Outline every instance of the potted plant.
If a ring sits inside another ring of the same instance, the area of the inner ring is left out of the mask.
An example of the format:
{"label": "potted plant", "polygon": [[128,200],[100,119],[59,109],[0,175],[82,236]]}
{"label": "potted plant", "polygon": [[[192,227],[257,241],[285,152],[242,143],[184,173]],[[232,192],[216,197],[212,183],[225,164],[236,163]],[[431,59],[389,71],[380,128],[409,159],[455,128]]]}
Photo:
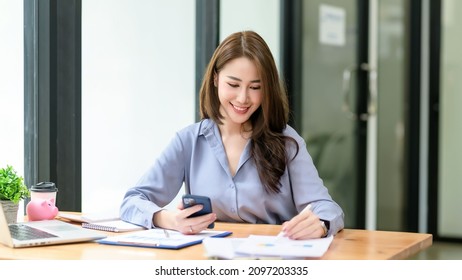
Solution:
{"label": "potted plant", "polygon": [[6,217],[8,223],[14,223],[17,221],[17,217],[19,202],[23,199],[30,197],[30,193],[27,187],[24,183],[23,177],[19,176],[12,166],[8,166],[5,168],[0,168],[0,203],[2,207]]}

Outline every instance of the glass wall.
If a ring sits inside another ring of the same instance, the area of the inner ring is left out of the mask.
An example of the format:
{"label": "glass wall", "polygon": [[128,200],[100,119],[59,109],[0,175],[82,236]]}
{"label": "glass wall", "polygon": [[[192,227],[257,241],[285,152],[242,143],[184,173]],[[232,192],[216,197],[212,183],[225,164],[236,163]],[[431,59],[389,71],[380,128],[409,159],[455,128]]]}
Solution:
{"label": "glass wall", "polygon": [[[302,86],[301,133],[307,143],[308,150],[311,155],[320,175],[334,200],[342,207],[345,214],[345,223],[347,227],[357,227],[358,222],[357,215],[363,215],[358,197],[359,190],[357,174],[358,162],[355,144],[359,136],[355,129],[357,120],[350,117],[348,113],[342,110],[342,93],[343,74],[346,69],[352,69],[356,66],[357,60],[358,37],[357,6],[356,1],[338,1],[334,4],[325,4],[326,1],[316,0],[304,0],[303,5]],[[356,96],[355,83],[351,83],[349,104],[354,112]]]}
{"label": "glass wall", "polygon": [[[9,165],[13,166],[19,175],[24,177],[24,71],[24,32],[23,1],[0,0],[0,107],[0,119],[2,122],[0,132],[0,169]],[[20,204],[18,216],[23,216],[23,208]]]}
{"label": "glass wall", "polygon": [[133,1],[115,0],[92,0],[82,2],[82,212],[96,212],[117,211],[126,190],[133,186],[173,137],[175,132],[195,121],[195,1],[174,0],[170,1],[148,0]]}
{"label": "glass wall", "polygon": [[280,42],[280,0],[254,0],[250,1],[242,0],[220,0],[220,39],[222,40],[231,33],[244,30],[252,30],[259,33],[264,39],[269,46],[276,61],[276,64],[279,65]]}
{"label": "glass wall", "polygon": [[[323,180],[332,196],[342,207],[345,213],[345,222],[347,227],[358,227],[364,217],[361,182],[365,173],[362,155],[364,131],[361,125],[371,119],[353,115],[360,92],[355,84],[355,79],[360,71],[357,62],[358,48],[361,43],[358,1],[323,1],[305,0],[303,8],[303,52],[302,85],[303,89],[302,102],[302,135],[307,141],[308,148]],[[404,179],[407,174],[404,166],[405,152],[406,82],[407,58],[408,18],[408,1],[387,0],[378,2],[378,24],[376,32],[378,41],[378,49],[369,52],[377,52],[377,82],[378,101],[377,120],[377,142],[370,143],[372,151],[377,151],[376,162],[377,166],[376,213],[372,213],[374,220],[373,228],[395,230],[402,230],[404,217]],[[347,73],[351,75],[350,80],[345,79]],[[374,133],[373,129],[366,133]]]}
{"label": "glass wall", "polygon": [[378,36],[378,107],[377,174],[377,228],[383,230],[402,230],[405,216],[404,194],[407,187],[404,184],[407,173],[405,162],[405,141],[408,130],[406,127],[407,101],[407,62],[409,58],[407,51],[408,47],[409,29],[407,25],[409,21],[408,14],[409,1],[395,0],[379,1]]}
{"label": "glass wall", "polygon": [[460,176],[461,166],[459,162],[462,157],[462,150],[460,146],[462,142],[462,116],[460,108],[462,104],[462,64],[462,57],[459,52],[462,48],[462,38],[459,33],[462,27],[462,18],[458,16],[462,13],[462,2],[453,0],[443,0],[442,5],[441,54],[441,71],[440,106],[439,110],[440,114],[439,135],[439,177],[438,210],[438,234],[445,237],[462,238],[462,224],[460,221],[460,214],[462,211],[462,205],[459,200],[462,196],[462,180]]}

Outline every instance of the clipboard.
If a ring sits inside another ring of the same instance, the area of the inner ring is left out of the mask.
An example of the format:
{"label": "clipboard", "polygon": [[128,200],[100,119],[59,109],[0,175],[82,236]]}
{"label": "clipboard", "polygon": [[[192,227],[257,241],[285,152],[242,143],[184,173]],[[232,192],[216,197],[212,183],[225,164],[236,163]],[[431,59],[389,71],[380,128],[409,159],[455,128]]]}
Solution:
{"label": "clipboard", "polygon": [[169,249],[178,249],[202,243],[203,239],[210,237],[217,238],[229,236],[233,233],[229,231],[206,230],[194,235],[185,235],[177,231],[160,229],[159,228],[133,232],[126,234],[122,234],[106,237],[106,238],[97,240],[98,243],[103,244],[110,245],[129,246],[150,248]]}

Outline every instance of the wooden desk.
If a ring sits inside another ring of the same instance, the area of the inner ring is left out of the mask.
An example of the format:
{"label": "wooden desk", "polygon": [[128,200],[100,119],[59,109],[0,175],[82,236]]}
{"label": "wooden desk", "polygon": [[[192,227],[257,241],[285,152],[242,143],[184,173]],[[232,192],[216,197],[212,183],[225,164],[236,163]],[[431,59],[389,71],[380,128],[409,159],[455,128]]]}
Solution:
{"label": "wooden desk", "polygon": [[[397,232],[345,229],[336,235],[329,249],[321,259],[353,260],[368,259],[380,260],[387,259],[405,259],[422,250],[432,245],[432,235],[428,234]],[[117,259],[121,260],[130,259],[141,259],[145,260],[156,259],[169,260],[173,259],[188,260],[197,260],[206,259],[202,243],[179,250],[157,249],[141,248],[121,246],[104,245],[93,242],[75,244],[46,246],[41,247],[13,249],[0,245],[0,259],[46,259],[50,260],[63,259],[69,260],[88,259]],[[230,237],[246,237],[251,234],[262,235],[275,235],[279,232],[281,227],[277,225],[265,225],[222,223],[216,223],[215,230],[226,230],[234,232]],[[108,235],[117,234],[107,232]]]}

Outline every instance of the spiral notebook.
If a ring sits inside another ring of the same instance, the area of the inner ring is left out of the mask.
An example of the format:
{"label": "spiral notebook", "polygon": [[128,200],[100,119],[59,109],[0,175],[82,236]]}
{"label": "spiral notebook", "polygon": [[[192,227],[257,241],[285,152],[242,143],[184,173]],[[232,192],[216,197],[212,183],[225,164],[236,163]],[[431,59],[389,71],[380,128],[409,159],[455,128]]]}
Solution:
{"label": "spiral notebook", "polygon": [[145,230],[145,228],[141,226],[139,226],[119,219],[117,220],[106,221],[100,222],[86,223],[82,223],[82,227],[96,230],[114,232],[128,232],[132,231]]}

